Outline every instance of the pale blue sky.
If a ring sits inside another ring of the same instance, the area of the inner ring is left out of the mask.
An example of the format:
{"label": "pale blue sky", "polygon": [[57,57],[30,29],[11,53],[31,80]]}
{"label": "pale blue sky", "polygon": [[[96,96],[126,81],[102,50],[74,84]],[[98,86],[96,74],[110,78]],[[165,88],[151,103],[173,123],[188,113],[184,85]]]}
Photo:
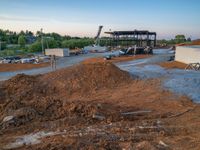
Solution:
{"label": "pale blue sky", "polygon": [[108,31],[109,29],[116,30],[129,30],[142,29],[157,32],[159,38],[172,38],[177,34],[184,34],[193,38],[200,38],[200,0],[0,0],[0,28],[17,31],[29,29],[35,32],[43,27],[45,32],[57,32],[63,35],[65,34],[73,36],[94,36],[96,33],[99,25],[103,25],[104,27],[103,31]]}

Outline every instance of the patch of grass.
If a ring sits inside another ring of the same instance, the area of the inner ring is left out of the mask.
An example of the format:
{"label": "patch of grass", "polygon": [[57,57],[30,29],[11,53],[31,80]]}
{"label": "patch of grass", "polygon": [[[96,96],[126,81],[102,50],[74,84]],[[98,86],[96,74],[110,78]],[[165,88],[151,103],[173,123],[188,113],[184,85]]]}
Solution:
{"label": "patch of grass", "polygon": [[17,50],[9,49],[5,49],[7,50],[0,51],[0,57],[13,56],[20,55],[24,55],[28,53],[23,50]]}

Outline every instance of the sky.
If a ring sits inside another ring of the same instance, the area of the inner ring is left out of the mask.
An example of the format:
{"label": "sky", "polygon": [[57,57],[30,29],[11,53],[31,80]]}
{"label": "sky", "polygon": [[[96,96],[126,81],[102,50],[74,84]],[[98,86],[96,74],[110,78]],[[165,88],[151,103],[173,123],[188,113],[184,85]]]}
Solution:
{"label": "sky", "polygon": [[[62,35],[79,36],[83,37],[86,36],[92,37],[96,35],[99,25],[104,25],[103,32],[111,30],[113,31],[122,30],[149,30],[157,33],[159,39],[169,39],[174,38],[175,35],[179,34],[183,34],[194,39],[200,38],[200,0],[0,0],[0,29],[8,29],[12,31],[30,30],[35,32],[43,28],[44,32],[56,32]],[[101,35],[105,37],[105,34]]]}

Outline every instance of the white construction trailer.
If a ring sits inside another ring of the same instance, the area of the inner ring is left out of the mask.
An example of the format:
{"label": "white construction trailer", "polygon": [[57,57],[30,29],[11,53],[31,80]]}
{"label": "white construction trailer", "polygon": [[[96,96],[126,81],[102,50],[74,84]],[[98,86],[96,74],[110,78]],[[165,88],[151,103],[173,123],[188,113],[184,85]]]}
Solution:
{"label": "white construction trailer", "polygon": [[188,64],[193,63],[200,63],[200,45],[196,46],[198,45],[193,45],[195,46],[178,46],[176,47],[175,60],[180,62]]}
{"label": "white construction trailer", "polygon": [[70,50],[67,48],[55,48],[53,49],[45,49],[45,55],[49,56],[50,55],[54,55],[59,57],[63,57],[70,56]]}

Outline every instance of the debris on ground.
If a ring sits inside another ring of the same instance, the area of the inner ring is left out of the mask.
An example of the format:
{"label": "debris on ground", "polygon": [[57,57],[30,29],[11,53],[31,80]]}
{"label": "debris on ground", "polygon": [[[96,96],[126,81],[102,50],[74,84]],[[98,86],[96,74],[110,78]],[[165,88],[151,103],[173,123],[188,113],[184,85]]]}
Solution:
{"label": "debris on ground", "polygon": [[134,76],[129,75],[127,72],[121,70],[111,63],[97,63],[93,64],[81,64],[65,69],[60,70],[42,75],[33,76],[21,74],[1,83],[0,88],[0,149],[14,149],[19,150],[31,149],[35,150],[48,149],[132,149],[140,150],[177,149],[198,149],[200,146],[198,139],[200,139],[200,128],[198,125],[200,121],[199,112],[200,114],[200,108],[198,104],[194,104],[188,97],[175,95],[167,90],[163,90],[160,85],[161,80],[155,79],[149,79],[141,80]]}

